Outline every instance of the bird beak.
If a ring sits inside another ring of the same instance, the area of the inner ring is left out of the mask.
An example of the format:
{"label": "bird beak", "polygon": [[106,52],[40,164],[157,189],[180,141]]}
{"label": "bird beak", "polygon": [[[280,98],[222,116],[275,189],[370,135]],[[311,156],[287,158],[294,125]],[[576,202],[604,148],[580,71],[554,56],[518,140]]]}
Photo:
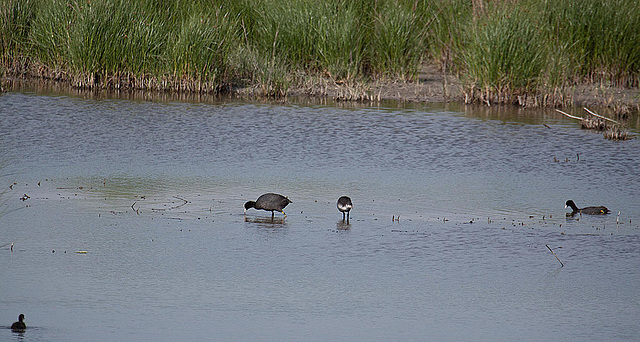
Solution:
{"label": "bird beak", "polygon": [[244,208],[244,215],[246,215],[247,210],[248,209]]}
{"label": "bird beak", "polygon": [[566,208],[569,206],[565,205],[565,209]]}

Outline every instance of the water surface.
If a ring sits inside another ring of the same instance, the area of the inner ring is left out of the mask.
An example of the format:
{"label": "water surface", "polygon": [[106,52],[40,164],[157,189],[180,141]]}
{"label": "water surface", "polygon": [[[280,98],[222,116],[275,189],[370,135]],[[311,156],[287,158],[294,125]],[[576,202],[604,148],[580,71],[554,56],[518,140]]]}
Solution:
{"label": "water surface", "polygon": [[[3,156],[4,215],[0,218],[1,301],[7,327],[23,312],[29,328],[22,336],[0,328],[0,340],[319,340],[554,340],[575,341],[627,340],[639,337],[640,298],[639,294],[640,150],[638,140],[611,142],[594,133],[580,130],[576,122],[549,111],[511,111],[439,105],[338,106],[288,103],[142,101],[13,91],[0,97],[0,139]],[[242,204],[266,192],[280,192],[294,201],[286,209],[288,217],[252,210],[244,217]],[[607,216],[565,218],[564,201],[574,199],[579,206],[606,205],[615,213]],[[347,225],[334,205],[338,197],[347,194],[353,199],[352,221]],[[554,250],[565,266],[560,264],[546,246]]]}

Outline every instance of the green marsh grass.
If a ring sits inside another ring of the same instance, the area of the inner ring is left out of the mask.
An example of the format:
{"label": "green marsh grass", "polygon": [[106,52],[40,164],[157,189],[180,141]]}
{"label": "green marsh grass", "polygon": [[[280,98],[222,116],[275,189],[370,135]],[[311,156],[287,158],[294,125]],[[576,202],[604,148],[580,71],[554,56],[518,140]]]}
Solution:
{"label": "green marsh grass", "polygon": [[513,101],[512,96],[530,92],[535,90],[540,80],[546,60],[546,50],[539,26],[535,21],[522,11],[514,11],[510,8],[496,10],[471,24],[472,28],[467,31],[468,35],[465,49],[460,55],[467,86],[467,92],[473,93],[478,89],[484,102],[505,102]]}
{"label": "green marsh grass", "polygon": [[24,44],[25,49],[28,49],[30,55],[39,62],[51,67],[62,66],[71,68],[72,61],[69,48],[71,37],[70,31],[71,27],[74,23],[74,9],[70,6],[68,6],[66,1],[58,0],[52,0],[48,2],[34,2],[33,8],[35,15],[30,25],[29,39]]}
{"label": "green marsh grass", "polygon": [[292,87],[308,84],[309,78],[347,85],[385,80],[412,81],[423,63],[435,63],[446,73],[452,73],[459,77],[465,90],[486,101],[513,102],[516,96],[548,92],[585,82],[602,82],[637,88],[640,69],[640,3],[632,0],[588,0],[578,3],[574,1],[522,0],[485,1],[480,11],[468,0],[332,0],[326,1],[304,0],[138,0],[0,0],[0,51],[3,65],[9,75],[20,75],[25,71],[12,68],[16,64],[31,66],[32,75],[47,77],[43,70],[52,70],[77,86],[133,88],[215,92],[229,84],[257,89],[263,96],[282,97]]}
{"label": "green marsh grass", "polygon": [[578,2],[567,0],[562,0],[551,2],[544,2],[540,12],[544,17],[546,23],[545,27],[549,30],[549,43],[565,60],[563,73],[580,81],[585,80],[592,82],[605,81],[626,86],[638,86],[638,79],[640,71],[640,3],[634,0],[613,0],[609,1],[595,0],[587,0]]}
{"label": "green marsh grass", "polygon": [[458,54],[464,51],[464,43],[465,29],[469,28],[468,23],[472,23],[472,9],[470,1],[462,0],[453,0],[449,1],[435,1],[429,4],[432,9],[431,13],[422,15],[429,20],[427,31],[426,46],[428,53],[428,57],[437,63],[441,64],[445,71],[457,69],[454,64],[458,59]]}
{"label": "green marsh grass", "polygon": [[231,18],[229,13],[223,13],[217,9],[208,15],[196,14],[188,18],[180,25],[179,32],[173,39],[171,54],[171,63],[174,68],[173,75],[187,75],[197,79],[209,79],[215,81],[220,77],[224,77],[227,73],[229,61],[229,56],[233,47],[237,45],[236,40],[238,39],[236,22]]}
{"label": "green marsh grass", "polygon": [[34,0],[15,0],[13,1],[4,1],[0,9],[0,53],[2,57],[15,57],[26,48],[25,44],[28,40],[30,29],[30,25],[34,17]]}
{"label": "green marsh grass", "polygon": [[425,59],[427,31],[431,16],[429,4],[422,3],[419,12],[416,4],[404,4],[388,2],[378,6],[373,18],[373,32],[368,49],[370,53],[371,68],[375,73],[403,79],[415,76],[423,58]]}
{"label": "green marsh grass", "polygon": [[261,24],[255,31],[253,42],[262,54],[281,59],[292,68],[301,69],[308,72],[328,72],[336,78],[352,78],[358,75],[363,62],[364,54],[364,38],[367,34],[368,28],[361,18],[363,10],[359,7],[360,2],[343,0],[326,2],[310,0],[294,0],[286,3],[276,1],[262,2],[258,10],[261,14],[259,19]]}
{"label": "green marsh grass", "polygon": [[[140,73],[148,70],[153,71],[157,63],[161,63],[163,37],[163,33],[153,21],[153,17],[137,6],[138,2],[102,1],[87,2],[84,8],[74,7],[74,17],[69,29],[69,50],[70,58],[76,70],[87,73],[95,72],[102,73],[114,73],[123,72]],[[127,11],[117,10],[122,7],[128,7]]]}

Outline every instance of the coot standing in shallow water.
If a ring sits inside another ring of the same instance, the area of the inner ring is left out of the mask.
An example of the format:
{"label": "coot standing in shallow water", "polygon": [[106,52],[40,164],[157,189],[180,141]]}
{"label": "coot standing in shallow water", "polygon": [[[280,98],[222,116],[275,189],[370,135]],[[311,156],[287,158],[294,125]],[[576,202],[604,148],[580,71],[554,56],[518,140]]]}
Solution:
{"label": "coot standing in shallow water", "polygon": [[277,211],[283,213],[285,218],[287,217],[286,213],[282,210],[290,203],[293,203],[288,198],[279,194],[271,193],[267,193],[262,195],[255,201],[249,201],[245,203],[244,207],[244,211],[245,215],[248,209],[252,208],[264,210],[272,212],[272,219],[274,216],[274,211]]}
{"label": "coot standing in shallow water", "polygon": [[567,200],[566,203],[565,208],[569,207],[572,208],[572,213],[567,213],[567,215],[572,216],[573,216],[578,213],[580,213],[592,215],[603,215],[607,214],[611,211],[610,210],[603,206],[593,206],[582,208],[578,208],[574,202],[573,200]]}
{"label": "coot standing in shallow water", "polygon": [[346,220],[348,223],[349,219],[349,213],[353,206],[352,203],[351,199],[347,196],[343,196],[338,199],[337,203],[337,207],[339,211],[343,213],[343,222],[345,219],[345,212],[346,214]]}
{"label": "coot standing in shallow water", "polygon": [[20,314],[18,317],[18,322],[14,322],[11,326],[12,331],[21,332],[25,330],[26,330],[26,325],[24,322],[24,314]]}

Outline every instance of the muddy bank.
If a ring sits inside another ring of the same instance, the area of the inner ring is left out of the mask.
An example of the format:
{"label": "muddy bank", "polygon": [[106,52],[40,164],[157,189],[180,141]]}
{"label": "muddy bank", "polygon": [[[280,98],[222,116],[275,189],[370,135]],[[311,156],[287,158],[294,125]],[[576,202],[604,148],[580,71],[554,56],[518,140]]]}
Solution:
{"label": "muddy bank", "polygon": [[[415,81],[392,81],[372,82],[364,85],[352,86],[324,80],[322,85],[308,88],[301,87],[290,90],[288,96],[297,96],[327,97],[338,100],[391,100],[413,102],[439,102],[482,103],[487,105],[504,104],[511,104],[524,107],[555,107],[590,106],[620,108],[628,108],[625,110],[640,111],[640,90],[636,88],[613,87],[602,84],[588,84],[576,85],[560,89],[551,90],[544,94],[515,96],[511,99],[486,99],[479,93],[472,94],[466,89],[460,79],[453,75],[443,73],[437,65],[424,65]],[[241,89],[239,94],[251,92]]]}
{"label": "muddy bank", "polygon": [[[461,80],[454,75],[445,73],[436,65],[424,64],[415,80],[379,80],[366,82],[348,83],[328,77],[313,76],[303,77],[289,85],[284,96],[270,100],[285,101],[289,98],[303,97],[333,101],[375,102],[388,100],[404,102],[432,102],[481,103],[486,105],[509,104],[524,107],[559,107],[582,106],[610,107],[617,111],[640,111],[640,91],[636,88],[612,87],[605,84],[582,84],[549,91],[545,94],[513,96],[509,98],[492,98],[488,99],[481,94],[472,92],[465,88]],[[97,84],[98,80],[73,77],[65,73],[50,71],[28,72],[23,69],[8,72],[1,82],[2,91],[17,90],[26,86],[80,94],[100,92],[119,97],[144,99],[161,98],[194,101],[205,100],[217,96],[237,98],[267,98],[264,87],[258,84],[247,84],[205,85],[181,79],[134,78],[130,76],[111,76],[105,84]]]}

